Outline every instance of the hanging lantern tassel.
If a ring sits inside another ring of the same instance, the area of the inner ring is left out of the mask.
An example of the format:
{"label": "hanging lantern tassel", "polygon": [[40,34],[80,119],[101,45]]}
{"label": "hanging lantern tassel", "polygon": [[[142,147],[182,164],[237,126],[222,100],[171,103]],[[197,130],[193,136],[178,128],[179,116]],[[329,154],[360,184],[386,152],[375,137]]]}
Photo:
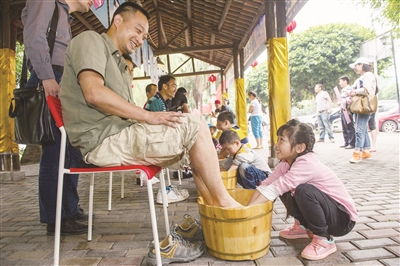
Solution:
{"label": "hanging lantern tassel", "polygon": [[286,27],[286,31],[290,34],[292,34],[295,29],[297,25],[295,21],[293,19],[293,21],[289,23],[290,24]]}

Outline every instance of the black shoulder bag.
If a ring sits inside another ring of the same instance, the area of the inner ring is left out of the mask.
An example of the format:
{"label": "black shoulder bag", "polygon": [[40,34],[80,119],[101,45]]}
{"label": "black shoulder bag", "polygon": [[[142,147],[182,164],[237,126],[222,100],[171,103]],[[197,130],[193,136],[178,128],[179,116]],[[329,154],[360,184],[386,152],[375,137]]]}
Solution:
{"label": "black shoulder bag", "polygon": [[[19,144],[40,145],[46,146],[53,145],[55,142],[52,127],[52,118],[45,97],[45,92],[41,82],[35,87],[25,87],[27,79],[26,62],[26,57],[24,53],[22,73],[20,88],[13,90],[14,98],[11,99],[9,110],[9,117],[14,118],[15,141]],[[55,41],[58,19],[58,8],[56,4],[47,38],[50,50],[50,56],[52,56]],[[13,100],[15,103],[15,108],[13,108]]]}

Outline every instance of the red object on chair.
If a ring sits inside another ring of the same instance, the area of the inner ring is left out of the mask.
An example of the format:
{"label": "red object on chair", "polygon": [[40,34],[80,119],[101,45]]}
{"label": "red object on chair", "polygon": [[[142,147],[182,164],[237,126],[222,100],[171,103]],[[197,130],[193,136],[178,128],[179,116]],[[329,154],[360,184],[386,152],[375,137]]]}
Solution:
{"label": "red object on chair", "polygon": [[[63,122],[61,101],[53,96],[48,96],[47,101],[49,108],[56,123],[61,132],[60,160],[59,163],[57,196],[55,233],[54,252],[54,266],[59,264],[60,243],[61,221],[62,195],[64,174],[91,173],[90,177],[88,225],[88,241],[91,241],[92,235],[92,223],[94,183],[94,174],[99,173],[133,171],[138,170],[142,172],[146,175],[148,180],[147,184],[153,235],[157,260],[157,265],[161,265],[161,258],[159,246],[159,240],[154,201],[154,197],[151,180],[157,173],[161,171],[160,178],[163,201],[164,216],[167,236],[170,233],[168,217],[165,184],[162,168],[157,166],[151,165],[147,166],[141,165],[132,165],[108,167],[84,168],[64,168],[65,156],[65,151],[67,136]],[[110,173],[110,182],[112,177]]]}

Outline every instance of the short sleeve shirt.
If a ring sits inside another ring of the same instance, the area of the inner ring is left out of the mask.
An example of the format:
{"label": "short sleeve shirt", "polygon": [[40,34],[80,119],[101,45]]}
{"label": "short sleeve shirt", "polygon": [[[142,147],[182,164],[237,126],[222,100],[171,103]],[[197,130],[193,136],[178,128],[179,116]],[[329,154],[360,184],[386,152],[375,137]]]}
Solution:
{"label": "short sleeve shirt", "polygon": [[187,98],[183,93],[177,92],[176,93],[174,98],[172,98],[171,103],[170,111],[176,111],[174,112],[181,111],[182,111],[183,107],[183,105],[188,103]]}
{"label": "short sleeve shirt", "polygon": [[240,166],[239,165],[242,163],[247,163],[252,165],[258,169],[265,172],[271,172],[271,170],[268,165],[266,161],[260,155],[256,153],[248,147],[246,146],[242,146],[237,153],[233,156],[230,155],[228,159],[223,166],[224,169],[229,169],[232,164]]}
{"label": "short sleeve shirt", "polygon": [[263,115],[262,110],[262,108],[261,104],[257,98],[253,99],[250,103],[250,107],[251,106],[253,107],[251,115],[254,116],[261,116]]}
{"label": "short sleeve shirt", "polygon": [[131,78],[127,70],[127,65],[125,60],[119,52],[107,34],[100,35],[93,31],[85,31],[72,39],[66,51],[63,77],[61,83],[61,91],[60,96],[65,127],[71,144],[85,155],[97,146],[102,143],[104,139],[121,131],[132,124],[134,122],[124,118],[109,114],[98,108],[87,103],[85,99],[77,78],[80,72],[86,70],[90,70],[96,72],[102,76],[104,80],[104,85],[129,102],[133,104],[133,100],[131,88]]}
{"label": "short sleeve shirt", "polygon": [[166,101],[165,102],[162,96],[158,91],[155,96],[154,96],[149,100],[145,106],[145,108],[147,111],[151,111],[155,112],[160,111],[169,111],[169,106]]}
{"label": "short sleeve shirt", "polygon": [[329,94],[325,91],[320,91],[316,96],[317,109],[318,113],[320,111],[327,110],[328,108],[328,99],[330,98]]}

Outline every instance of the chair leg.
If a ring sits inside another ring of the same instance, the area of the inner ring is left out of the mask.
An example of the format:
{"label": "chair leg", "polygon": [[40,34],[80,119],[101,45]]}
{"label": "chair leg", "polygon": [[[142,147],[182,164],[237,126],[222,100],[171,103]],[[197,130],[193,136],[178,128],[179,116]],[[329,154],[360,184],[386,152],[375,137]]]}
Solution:
{"label": "chair leg", "polygon": [[94,186],[94,174],[93,172],[90,176],[89,197],[89,204],[88,223],[88,241],[90,242],[92,239],[92,232],[93,214],[93,204]]}
{"label": "chair leg", "polygon": [[156,253],[156,259],[157,265],[162,265],[160,249],[158,232],[156,216],[155,208],[153,191],[152,182],[148,179],[147,186],[148,194],[150,210],[152,226],[153,235],[155,251]]}
{"label": "chair leg", "polygon": [[111,211],[112,195],[112,184],[113,174],[111,171],[109,174],[109,192],[108,207],[108,211]]}
{"label": "chair leg", "polygon": [[124,197],[124,183],[125,179],[124,172],[121,172],[121,199],[125,198]]}
{"label": "chair leg", "polygon": [[170,206],[168,204],[168,202],[166,192],[166,187],[164,175],[164,169],[162,169],[160,173],[160,187],[162,195],[163,207],[165,203],[166,207]]}
{"label": "chair leg", "polygon": [[171,182],[169,170],[168,168],[165,168],[167,175],[168,181],[168,185],[171,185]]}
{"label": "chair leg", "polygon": [[181,187],[182,183],[181,181],[182,177],[182,170],[180,169],[179,168],[178,173],[179,184]]}
{"label": "chair leg", "polygon": [[[166,235],[169,235],[170,233],[169,219],[168,215],[168,211],[167,206],[168,208],[168,202],[166,194],[165,179],[163,171],[161,171],[160,174],[160,188],[162,193],[163,207],[164,217],[166,229]],[[163,185],[164,183],[164,187]]]}
{"label": "chair leg", "polygon": [[53,264],[55,265],[59,265],[60,249],[60,243],[61,223],[61,218],[62,202],[63,186],[64,174],[62,170],[59,170],[58,175],[57,199],[56,206],[56,218],[55,225],[54,252],[54,260]]}

